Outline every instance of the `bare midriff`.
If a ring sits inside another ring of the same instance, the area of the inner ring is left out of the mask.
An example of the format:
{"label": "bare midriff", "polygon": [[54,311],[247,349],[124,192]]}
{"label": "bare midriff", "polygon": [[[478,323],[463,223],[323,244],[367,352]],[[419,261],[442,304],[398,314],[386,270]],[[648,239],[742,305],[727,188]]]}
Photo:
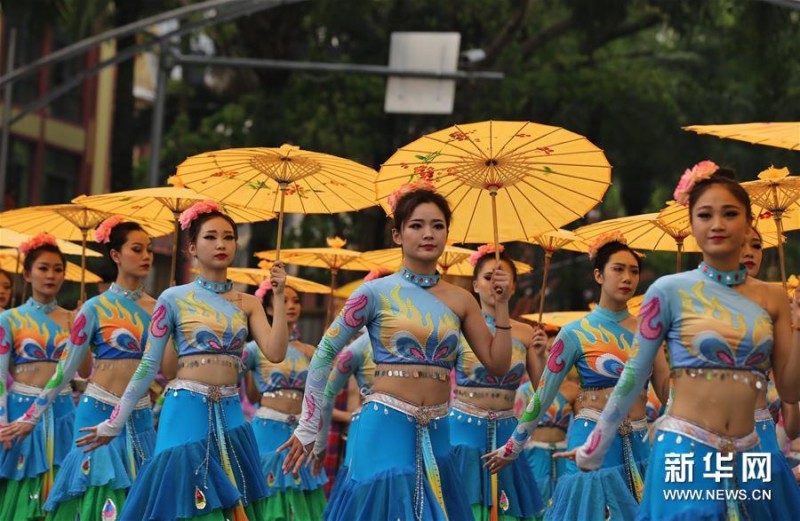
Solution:
{"label": "bare midriff", "polygon": [[[442,381],[435,379],[422,377],[418,378],[399,376],[376,376],[373,387],[373,393],[384,393],[389,394],[408,402],[421,406],[431,406],[449,402],[450,394],[450,380]],[[380,369],[390,370],[394,369],[410,373],[417,371],[424,372],[429,372],[433,366],[417,364],[380,364]]]}
{"label": "bare midriff", "polygon": [[[234,386],[238,383],[241,367],[241,360],[237,357],[226,355],[217,355],[204,353],[202,354],[186,355],[179,358],[178,364],[177,379],[190,380],[210,385],[223,386]],[[213,362],[221,362],[219,363],[203,363],[204,359],[213,359]],[[192,363],[198,364],[193,366]]]}
{"label": "bare midriff", "polygon": [[91,382],[101,387],[111,393],[117,396],[121,396],[124,392],[133,375],[140,363],[140,359],[103,359],[94,361],[94,371],[90,379]]}
{"label": "bare midriff", "polygon": [[[613,387],[599,389],[581,389],[577,399],[575,407],[576,413],[584,408],[589,409],[593,409],[602,413],[614,389]],[[630,421],[638,421],[646,418],[646,393],[643,392],[639,399],[634,403],[629,412],[627,418]]]}
{"label": "bare midriff", "polygon": [[554,427],[539,427],[534,431],[531,439],[534,441],[546,443],[557,443],[566,440],[566,432],[560,428]]}
{"label": "bare midriff", "polygon": [[42,388],[46,385],[55,372],[57,362],[53,361],[42,361],[38,362],[30,362],[13,367],[12,373],[14,381],[31,386]]}
{"label": "bare midriff", "polygon": [[302,391],[299,398],[294,398],[285,396],[269,397],[261,395],[260,403],[261,406],[287,414],[296,415],[300,415],[302,408]]}
{"label": "bare midriff", "polygon": [[455,398],[460,401],[464,402],[482,409],[492,411],[503,411],[513,409],[515,394],[514,390],[491,388],[477,387],[457,386],[455,393]]}

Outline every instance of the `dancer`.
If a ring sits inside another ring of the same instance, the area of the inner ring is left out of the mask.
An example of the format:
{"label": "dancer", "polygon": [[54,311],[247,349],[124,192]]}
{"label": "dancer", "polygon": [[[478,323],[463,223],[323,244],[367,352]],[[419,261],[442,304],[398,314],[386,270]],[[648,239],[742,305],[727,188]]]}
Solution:
{"label": "dancer", "polygon": [[[512,360],[509,372],[500,378],[490,374],[477,358],[468,343],[463,342],[456,361],[456,382],[455,397],[450,414],[450,435],[458,468],[463,480],[462,491],[468,497],[476,521],[486,520],[502,515],[504,519],[532,519],[544,511],[544,504],[539,494],[534,476],[526,462],[516,462],[504,470],[495,479],[482,465],[481,456],[496,449],[498,439],[502,443],[512,434],[517,424],[513,407],[516,390],[525,374],[537,381],[544,365],[544,351],[547,340],[545,331],[511,319]],[[490,330],[495,333],[496,297],[491,285],[494,264],[494,245],[484,245],[469,259],[473,266],[473,290],[478,296],[483,316]],[[512,276],[509,291],[513,294],[517,276],[515,266],[503,252],[501,244],[500,267]]]}
{"label": "dancer", "polygon": [[[765,481],[765,460],[761,475],[743,473],[746,453],[755,450],[760,441],[754,430],[755,402],[766,383],[763,373],[772,364],[777,389],[783,399],[792,402],[800,401],[800,331],[792,329],[792,313],[781,288],[747,276],[746,267],[740,264],[741,252],[752,218],[748,193],[732,179],[732,173],[706,161],[685,172],[675,192],[677,202],[689,204],[692,233],[703,253],[703,263],[695,270],[659,278],[647,291],[642,308],[640,327],[636,339],[637,355],[630,359],[590,439],[575,451],[578,465],[584,469],[597,469],[606,454],[612,435],[636,398],[636,390],[645,384],[658,348],[666,340],[673,372],[673,400],[668,412],[660,421],[652,455],[654,463],[670,461],[676,465],[651,465],[640,510],[640,519],[791,519],[793,501],[765,500],[754,489],[788,491],[783,475],[773,473],[772,482]],[[696,501],[685,496],[665,500],[667,492],[686,490],[729,491],[716,500]],[[681,479],[680,468],[682,461],[694,461],[692,480]]]}
{"label": "dancer", "polygon": [[462,495],[449,439],[448,398],[450,393],[450,376],[462,332],[491,374],[502,376],[508,372],[511,352],[511,327],[508,314],[509,275],[497,266],[493,273],[492,288],[496,293],[496,336],[492,335],[482,318],[478,304],[466,291],[441,280],[435,268],[446,243],[451,214],[447,201],[430,187],[413,188],[407,185],[392,195],[394,210],[393,240],[403,248],[403,271],[362,285],[350,298],[322,340],[312,359],[300,425],[284,448],[290,449],[283,470],[297,472],[309,455],[318,432],[325,385],[337,354],[363,326],[367,326],[376,365],[373,392],[366,397],[359,421],[358,442],[351,446],[350,471],[326,511],[326,519],[468,519],[472,516],[466,497]]}
{"label": "dancer", "polygon": [[[300,414],[310,359],[313,355],[314,347],[299,340],[296,333],[295,326],[302,313],[301,301],[297,292],[292,287],[286,287],[283,295],[287,327],[290,332],[286,357],[279,363],[272,363],[261,354],[255,342],[250,342],[245,349],[244,362],[249,400],[255,404],[261,403],[251,423],[259,450],[262,474],[268,486],[267,515],[269,519],[319,520],[326,504],[323,486],[328,479],[324,476],[312,476],[309,468],[302,468],[298,480],[282,472],[282,465],[285,458],[285,452],[277,452],[277,448],[288,440],[297,424],[296,418]],[[259,286],[256,296],[262,299],[268,318],[274,315],[274,296],[268,279]]]}
{"label": "dancer", "polygon": [[[23,416],[55,372],[57,363],[66,345],[73,314],[58,305],[56,298],[64,281],[66,262],[53,237],[42,233],[18,247],[24,256],[23,269],[24,280],[31,284],[31,297],[23,305],[0,313],[0,424],[5,425],[8,419],[15,420]],[[68,388],[54,398],[54,406],[45,416],[44,421],[38,424],[30,436],[19,442],[4,441],[0,461],[0,519],[37,519],[43,516],[42,508],[51,490],[55,476],[71,446],[75,407]],[[9,370],[15,377],[9,393],[5,394],[5,386]]]}
{"label": "dancer", "polygon": [[[584,443],[599,418],[602,408],[619,378],[623,364],[636,352],[632,344],[637,319],[628,312],[627,303],[638,286],[641,261],[638,255],[627,246],[624,236],[617,231],[599,237],[589,248],[594,264],[593,276],[600,289],[599,304],[585,317],[562,328],[552,346],[546,369],[518,427],[505,446],[486,456],[487,465],[502,468],[518,457],[525,444],[556,396],[567,373],[573,366],[577,367],[581,385],[577,412],[567,435],[568,450]],[[625,427],[613,435],[613,449],[603,461],[599,471],[589,474],[579,473],[573,461],[566,464],[566,474],[560,477],[552,498],[552,505],[545,516],[555,519],[605,520],[608,514],[615,519],[631,519],[635,517],[642,490],[642,481],[649,449],[646,414],[646,386],[644,382],[636,390],[636,405],[626,419]],[[666,364],[662,358],[663,365],[655,369],[656,389],[666,388],[667,375]]]}
{"label": "dancer", "polygon": [[[25,439],[39,422],[62,391],[68,387],[70,378],[91,350],[95,360],[93,373],[76,411],[75,432],[108,419],[140,361],[155,300],[144,292],[142,284],[149,271],[153,258],[150,238],[137,223],[125,222],[115,215],[103,222],[96,231],[96,242],[105,244],[108,258],[116,273],[115,281],[107,291],[87,301],[82,307],[74,322],[67,345],[52,377],[34,403],[22,418],[2,429],[1,439]],[[152,453],[155,437],[149,399],[145,398],[136,405],[134,412],[122,432],[112,443],[88,455],[74,443],[63,463],[45,507],[49,519],[60,520],[115,518],[140,467]]]}
{"label": "dancer", "polygon": [[179,219],[181,228],[188,231],[189,253],[197,259],[200,274],[194,282],[167,289],[158,299],[153,313],[144,354],[138,367],[110,418],[97,426],[82,429],[87,434],[76,442],[91,451],[109,442],[122,431],[139,401],[148,391],[169,340],[173,339],[179,356],[177,379],[171,383],[162,409],[154,454],[143,466],[130,490],[120,516],[124,520],[197,518],[265,519],[267,515],[263,499],[267,497],[267,487],[259,465],[258,451],[251,427],[244,417],[236,385],[241,371],[241,357],[249,330],[267,359],[277,363],[285,357],[288,336],[282,296],[285,273],[279,262],[271,269],[271,281],[276,294],[274,327],[270,328],[262,306],[254,296],[234,291],[226,275],[236,251],[237,227],[214,201],[198,202],[184,212]]}
{"label": "dancer", "polygon": [[[565,451],[567,447],[566,439],[568,430],[573,418],[575,407],[580,391],[577,371],[573,367],[561,384],[553,401],[543,414],[536,429],[532,434],[524,449],[524,454],[536,479],[536,484],[545,504],[549,505],[554,490],[560,477],[566,473],[567,460],[552,458],[554,454]],[[528,380],[517,389],[514,405],[515,415],[521,419],[525,409],[535,393],[533,381]],[[549,357],[551,346],[559,329],[547,329],[548,345],[545,354]]]}

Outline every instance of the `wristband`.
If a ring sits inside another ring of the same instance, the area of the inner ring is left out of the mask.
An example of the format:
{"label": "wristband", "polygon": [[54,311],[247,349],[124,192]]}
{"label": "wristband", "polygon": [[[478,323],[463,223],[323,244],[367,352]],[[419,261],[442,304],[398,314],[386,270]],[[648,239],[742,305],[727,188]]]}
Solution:
{"label": "wristband", "polygon": [[513,328],[509,325],[510,326],[502,326],[494,324],[496,329],[505,330],[510,330]]}

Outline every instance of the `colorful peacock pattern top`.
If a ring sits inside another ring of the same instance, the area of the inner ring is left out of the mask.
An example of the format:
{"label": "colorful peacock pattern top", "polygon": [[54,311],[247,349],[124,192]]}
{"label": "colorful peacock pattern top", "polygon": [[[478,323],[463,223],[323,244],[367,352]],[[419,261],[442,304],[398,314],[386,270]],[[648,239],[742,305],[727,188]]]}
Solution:
{"label": "colorful peacock pattern top", "polygon": [[[456,382],[459,387],[471,387],[494,388],[508,390],[516,390],[526,373],[527,361],[527,346],[517,338],[512,336],[512,342],[511,363],[509,371],[502,377],[495,376],[489,372],[479,360],[466,341],[462,339],[462,347],[459,352],[456,363]],[[483,312],[484,319],[493,335],[496,331],[494,317]]]}

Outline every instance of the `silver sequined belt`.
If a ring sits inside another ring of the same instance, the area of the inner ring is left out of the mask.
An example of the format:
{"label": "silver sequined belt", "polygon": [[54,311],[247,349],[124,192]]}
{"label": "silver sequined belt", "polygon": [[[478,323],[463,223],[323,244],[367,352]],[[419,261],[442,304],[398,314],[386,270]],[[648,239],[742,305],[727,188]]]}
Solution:
{"label": "silver sequined belt", "polygon": [[[26,396],[34,397],[38,397],[44,389],[40,387],[33,386],[19,382],[14,381],[9,391]],[[64,396],[73,394],[69,387],[66,387],[58,394]]]}
{"label": "silver sequined belt", "polygon": [[665,415],[656,422],[655,427],[660,431],[666,431],[676,433],[687,437],[695,441],[714,448],[724,453],[737,452],[744,452],[758,445],[759,441],[758,434],[754,431],[742,437],[731,437],[719,434],[681,418],[670,415]]}
{"label": "silver sequined belt", "polygon": [[[41,368],[37,363],[33,363],[29,362],[23,364],[15,365],[13,369],[13,374],[19,374],[31,372],[38,372]],[[46,362],[57,363],[56,361],[50,361],[42,360],[42,362]],[[50,367],[54,367],[51,364]]]}
{"label": "silver sequined belt", "polygon": [[254,416],[261,419],[271,420],[289,424],[290,425],[296,425],[298,421],[297,415],[285,413],[263,406],[257,409]]}
{"label": "silver sequined belt", "polygon": [[452,408],[469,415],[490,420],[499,420],[514,417],[514,409],[500,410],[498,411],[485,409],[457,399],[452,403]]}
{"label": "silver sequined belt", "polygon": [[177,369],[199,367],[205,365],[219,365],[225,367],[235,368],[239,371],[241,371],[243,367],[242,359],[231,355],[211,355],[211,356],[200,358],[196,358],[189,361],[179,361],[177,364]]}
{"label": "silver sequined belt", "polygon": [[430,366],[423,368],[413,368],[405,369],[383,364],[376,365],[374,376],[376,378],[386,376],[390,377],[411,378],[417,379],[422,378],[428,378],[443,382],[450,382],[450,368],[435,366]]}
{"label": "silver sequined belt", "polygon": [[[98,385],[94,383],[89,383],[83,394],[84,397],[89,397],[109,406],[114,407],[119,404],[121,398]],[[138,401],[134,407],[134,410],[139,410],[151,408],[151,402],[149,396],[146,395]]]}
{"label": "silver sequined belt", "polygon": [[212,385],[191,380],[177,379],[169,385],[171,391],[185,390],[204,395],[212,402],[217,402],[223,398],[238,396],[239,392],[237,386],[233,385]]}
{"label": "silver sequined belt", "polygon": [[567,441],[565,440],[557,442],[544,442],[531,440],[526,444],[526,448],[538,448],[548,450],[565,450],[567,447]]}
{"label": "silver sequined belt", "polygon": [[294,389],[281,389],[276,391],[268,391],[262,392],[261,396],[268,398],[289,398],[295,400],[302,400],[304,396],[303,391]]}
{"label": "silver sequined belt", "polygon": [[[626,418],[620,425],[617,432],[622,436],[626,436],[634,432],[643,431],[648,429],[647,419],[643,418],[638,420],[630,420]],[[601,412],[595,409],[584,407],[578,413],[575,417],[576,420],[581,419],[599,422],[601,416]]]}
{"label": "silver sequined belt", "polygon": [[517,391],[508,389],[485,388],[457,387],[454,395],[466,398],[500,398],[507,402],[513,402]]}
{"label": "silver sequined belt", "polygon": [[773,421],[773,417],[769,409],[765,408],[760,408],[755,410],[754,417],[755,422],[767,421]]}

